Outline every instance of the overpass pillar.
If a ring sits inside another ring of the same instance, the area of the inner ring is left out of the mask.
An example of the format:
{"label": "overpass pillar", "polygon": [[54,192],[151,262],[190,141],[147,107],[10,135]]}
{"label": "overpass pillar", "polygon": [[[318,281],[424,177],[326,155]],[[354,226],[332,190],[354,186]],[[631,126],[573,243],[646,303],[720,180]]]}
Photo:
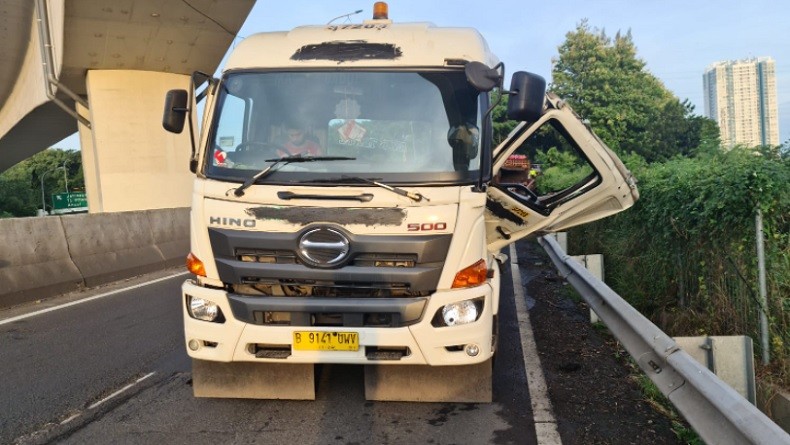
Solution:
{"label": "overpass pillar", "polygon": [[94,70],[88,72],[86,83],[90,110],[78,109],[81,114],[90,116],[91,128],[80,124],[79,129],[89,213],[119,212],[123,211],[183,207],[190,205],[193,176],[189,170],[191,146],[188,130],[177,135],[166,132],[161,124],[165,94],[169,89],[190,88],[190,76],[168,73],[126,70]]}

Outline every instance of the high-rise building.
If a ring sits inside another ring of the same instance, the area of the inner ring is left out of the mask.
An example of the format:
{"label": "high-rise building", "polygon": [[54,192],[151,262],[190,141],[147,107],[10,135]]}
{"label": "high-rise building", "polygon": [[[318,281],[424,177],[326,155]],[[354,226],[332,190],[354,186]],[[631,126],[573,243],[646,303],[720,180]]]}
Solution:
{"label": "high-rise building", "polygon": [[750,146],[766,145],[773,146],[780,144],[779,135],[775,67],[775,61],[769,57],[762,57],[741,60],[716,62],[707,68],[703,76],[705,111],[706,116],[716,121],[720,128],[722,145],[729,147],[739,144]]}

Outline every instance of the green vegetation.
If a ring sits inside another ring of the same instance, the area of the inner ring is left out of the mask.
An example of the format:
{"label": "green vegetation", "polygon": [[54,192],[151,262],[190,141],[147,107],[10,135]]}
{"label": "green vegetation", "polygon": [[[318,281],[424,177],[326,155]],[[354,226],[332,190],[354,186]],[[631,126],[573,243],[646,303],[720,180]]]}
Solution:
{"label": "green vegetation", "polygon": [[641,371],[636,363],[631,358],[627,358],[632,378],[637,384],[648,403],[657,411],[661,413],[671,421],[673,431],[681,442],[691,445],[704,445],[703,441],[689,425],[683,420],[669,400],[663,395],[655,384]]}
{"label": "green vegetation", "polygon": [[758,285],[755,234],[755,212],[759,207],[763,213],[769,302],[768,306],[773,374],[786,388],[790,378],[790,233],[790,163],[776,156],[745,149],[735,149],[691,158],[677,158],[660,164],[630,163],[639,182],[641,198],[632,209],[607,219],[574,229],[569,236],[573,252],[599,252],[605,254],[608,284],[670,335],[749,335],[755,342],[755,349],[760,353]]}
{"label": "green vegetation", "polygon": [[553,69],[551,90],[572,105],[578,114],[588,120],[599,136],[618,154],[635,152],[649,162],[665,160],[677,155],[695,155],[697,151],[718,144],[718,128],[713,121],[693,114],[694,109],[688,101],[682,102],[666,89],[660,81],[645,69],[646,63],[637,57],[630,31],[624,35],[618,32],[613,39],[582,21],[573,32],[566,33],[566,40],[559,48],[559,54]]}
{"label": "green vegetation", "polygon": [[579,114],[589,120],[596,133],[617,152],[638,178],[641,198],[632,209],[608,219],[574,229],[569,236],[573,253],[604,253],[608,284],[670,335],[748,335],[753,338],[759,355],[759,311],[754,217],[758,208],[763,212],[766,246],[772,367],[765,371],[786,388],[790,379],[790,227],[790,168],[786,147],[738,148],[727,150],[721,149],[715,122],[693,114],[692,106],[675,98],[645,67],[645,63],[637,58],[630,33],[611,39],[582,21],[559,48],[552,90],[568,101]]}
{"label": "green vegetation", "polygon": [[65,192],[66,188],[64,173],[64,161],[68,182],[69,191],[84,191],[84,181],[81,162],[81,155],[79,151],[69,151],[57,149],[47,149],[21,162],[10,169],[0,174],[0,218],[35,216],[42,205],[42,178],[47,211],[51,210],[51,194]]}
{"label": "green vegetation", "polygon": [[644,399],[654,410],[669,419],[672,430],[681,442],[690,445],[704,445],[703,441],[681,416],[669,400],[640,368],[636,361],[628,355],[621,343],[615,338],[603,323],[597,322],[592,326],[611,347],[614,351],[614,356],[628,371],[630,380],[636,384]]}
{"label": "green vegetation", "polygon": [[570,150],[566,151],[561,151],[554,146],[545,151],[539,150],[535,156],[535,163],[547,166],[542,172],[542,176],[538,182],[536,190],[538,194],[543,195],[547,194],[553,191],[558,191],[563,190],[579,182],[584,178],[592,173],[593,169],[578,156],[574,156]]}
{"label": "green vegetation", "polygon": [[[758,208],[763,213],[768,285],[771,367],[757,369],[763,378],[790,388],[790,186],[790,140],[779,147],[769,147],[722,149],[718,136],[718,129],[714,121],[694,114],[688,102],[679,100],[645,69],[646,63],[638,58],[630,33],[609,38],[605,33],[592,28],[584,21],[566,35],[566,40],[559,48],[550,89],[566,100],[617,153],[638,179],[641,198],[632,209],[607,219],[573,229],[569,235],[570,253],[604,253],[608,284],[666,332],[674,336],[711,335],[749,335],[755,342],[756,355],[760,356],[758,281],[755,236],[755,216]],[[570,181],[586,174],[570,161],[564,162],[552,148],[556,141],[539,140],[540,149],[530,154],[538,164],[551,158],[558,171],[547,172],[536,182],[539,190],[552,189],[551,181]],[[495,131],[501,140],[516,124],[504,120],[505,104],[494,108]]]}

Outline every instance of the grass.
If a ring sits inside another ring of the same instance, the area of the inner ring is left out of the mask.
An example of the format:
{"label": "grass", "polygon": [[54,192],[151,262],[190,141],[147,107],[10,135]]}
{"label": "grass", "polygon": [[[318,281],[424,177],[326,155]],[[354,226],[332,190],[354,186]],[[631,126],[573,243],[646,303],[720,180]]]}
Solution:
{"label": "grass", "polygon": [[651,405],[654,409],[668,418],[671,422],[673,431],[682,442],[691,445],[705,445],[705,443],[697,434],[681,417],[677,412],[674,407],[653,382],[647,377],[630,357],[628,359],[628,366],[631,373],[631,379],[635,381],[640,389],[647,403]]}
{"label": "grass", "polygon": [[636,383],[646,402],[658,412],[670,420],[672,430],[683,443],[690,445],[705,445],[705,443],[680,415],[670,401],[663,395],[659,389],[647,376],[606,327],[603,323],[595,323],[594,328],[612,344],[614,351],[614,356],[628,368],[630,379]]}

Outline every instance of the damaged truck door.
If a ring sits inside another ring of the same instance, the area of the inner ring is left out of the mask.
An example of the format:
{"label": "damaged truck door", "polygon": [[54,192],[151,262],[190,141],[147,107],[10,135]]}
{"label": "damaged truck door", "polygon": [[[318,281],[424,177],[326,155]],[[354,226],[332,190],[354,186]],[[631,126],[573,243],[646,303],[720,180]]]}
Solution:
{"label": "damaged truck door", "polygon": [[495,252],[506,245],[535,232],[550,232],[562,230],[602,218],[629,208],[639,197],[634,178],[617,157],[565,103],[550,92],[541,116],[533,122],[523,122],[513,130],[507,139],[494,150],[493,170],[495,177],[487,191],[486,218],[487,244],[490,252]]}

